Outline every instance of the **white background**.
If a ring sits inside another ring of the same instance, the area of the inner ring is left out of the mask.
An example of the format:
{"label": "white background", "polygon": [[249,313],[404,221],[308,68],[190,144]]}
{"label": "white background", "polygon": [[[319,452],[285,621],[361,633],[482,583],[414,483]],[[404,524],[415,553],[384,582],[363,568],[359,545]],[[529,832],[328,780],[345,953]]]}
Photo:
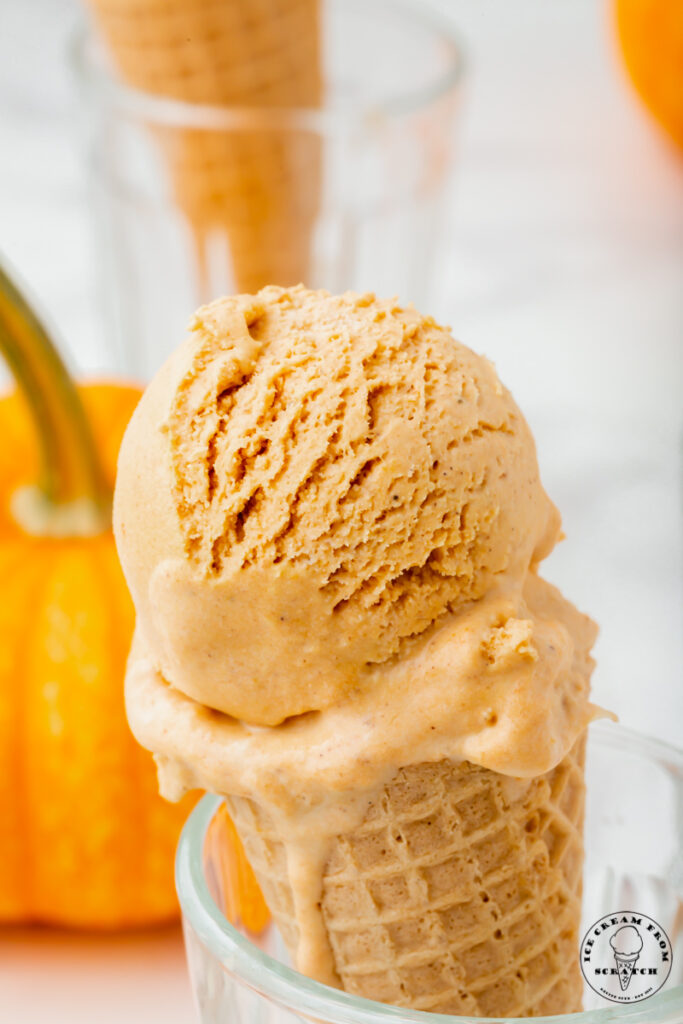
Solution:
{"label": "white background", "polygon": [[[594,0],[434,0],[455,19],[467,47],[468,65],[450,229],[451,240],[440,305],[461,340],[492,357],[535,429],[545,486],[562,510],[568,539],[547,562],[546,574],[601,624],[594,697],[639,730],[679,743],[683,711],[681,629],[681,517],[683,392],[683,164],[646,119],[618,67],[608,6]],[[80,12],[76,0],[3,0],[0,16],[0,248],[37,293],[69,343],[72,365],[93,372],[110,366],[92,295],[92,257],[77,121],[77,99],[64,52]],[[112,939],[12,930],[0,933],[0,1022],[30,1024],[118,1024],[123,1021],[189,1024],[194,1020],[178,932]]]}

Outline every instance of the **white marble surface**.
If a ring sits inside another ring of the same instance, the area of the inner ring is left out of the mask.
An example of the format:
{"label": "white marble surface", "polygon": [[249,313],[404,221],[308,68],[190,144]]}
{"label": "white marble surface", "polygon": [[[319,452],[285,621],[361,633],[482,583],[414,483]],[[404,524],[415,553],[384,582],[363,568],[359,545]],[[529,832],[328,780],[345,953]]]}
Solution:
{"label": "white marble surface", "polygon": [[[567,540],[547,562],[547,574],[601,623],[595,698],[616,710],[626,724],[679,743],[683,706],[681,630],[681,510],[683,401],[683,164],[651,128],[623,80],[613,45],[607,6],[591,0],[434,0],[458,23],[470,56],[451,223],[451,242],[443,276],[440,309],[463,340],[493,358],[536,432],[545,485],[563,511]],[[77,106],[65,59],[66,41],[79,13],[76,0],[3,0],[0,26],[0,247],[41,298],[68,341],[73,364],[92,372],[109,366],[92,293],[92,254],[78,141]],[[137,1021],[191,1022],[192,1014],[177,932],[141,938],[134,943],[12,932],[0,935],[0,1019],[28,1024]]]}

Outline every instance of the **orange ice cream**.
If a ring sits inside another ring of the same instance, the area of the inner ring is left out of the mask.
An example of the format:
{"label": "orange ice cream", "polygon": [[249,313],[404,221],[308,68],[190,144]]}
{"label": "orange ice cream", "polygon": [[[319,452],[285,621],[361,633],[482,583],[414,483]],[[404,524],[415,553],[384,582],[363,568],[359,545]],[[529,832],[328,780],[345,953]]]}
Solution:
{"label": "orange ice cream", "polygon": [[540,484],[533,441],[525,421],[488,362],[455,342],[447,331],[416,312],[370,296],[332,297],[319,292],[270,288],[254,296],[222,300],[198,312],[189,337],[150,386],[130,425],[121,458],[117,497],[120,554],[135,598],[141,630],[169,683],[201,703],[251,723],[270,726],[294,715],[323,708],[369,685],[377,666],[399,661],[428,628],[506,579],[520,586],[531,563],[546,554],[555,541],[560,520]]}
{"label": "orange ice cream", "polygon": [[[405,766],[469,763],[496,775],[535,781],[568,757],[597,711],[587,700],[595,626],[535,572],[559,536],[559,516],[541,486],[533,438],[522,415],[490,363],[454,340],[447,329],[394,300],[269,287],[254,295],[222,299],[198,311],[187,339],[154,379],[135,412],[121,450],[115,505],[115,527],[120,556],[135,602],[139,622],[127,680],[128,717],[139,740],[157,754],[162,790],[172,798],[197,785],[265,809],[286,850],[291,891],[289,944],[299,969],[333,985],[344,975],[331,944],[321,899],[335,838],[358,827],[383,790]],[[520,1010],[537,1005],[526,995]]]}

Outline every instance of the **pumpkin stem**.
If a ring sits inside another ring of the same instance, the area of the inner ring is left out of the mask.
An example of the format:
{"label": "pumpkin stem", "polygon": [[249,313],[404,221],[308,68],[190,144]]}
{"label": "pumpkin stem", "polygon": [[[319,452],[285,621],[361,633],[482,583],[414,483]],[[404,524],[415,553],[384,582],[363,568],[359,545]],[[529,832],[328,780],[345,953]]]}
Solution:
{"label": "pumpkin stem", "polygon": [[14,283],[0,265],[0,355],[4,356],[29,406],[37,432],[41,453],[41,473],[37,486],[23,489],[13,496],[12,513],[24,530],[33,534],[58,536],[102,533],[109,527],[111,499],[101,471],[93,437],[78,391],[47,331]]}

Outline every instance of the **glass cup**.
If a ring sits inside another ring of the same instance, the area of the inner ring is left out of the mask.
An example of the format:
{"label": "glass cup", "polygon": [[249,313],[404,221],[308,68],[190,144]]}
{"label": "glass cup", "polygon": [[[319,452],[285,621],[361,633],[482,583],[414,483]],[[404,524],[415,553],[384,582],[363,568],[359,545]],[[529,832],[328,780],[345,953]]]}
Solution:
{"label": "glass cup", "polygon": [[[462,66],[461,48],[448,25],[435,20],[418,0],[321,0],[324,97],[321,108],[219,108],[160,98],[128,88],[113,72],[95,37],[83,30],[75,40],[74,59],[85,103],[90,187],[96,237],[96,269],[107,340],[122,370],[147,378],[182,338],[184,326],[197,306],[220,295],[255,289],[264,284],[304,284],[337,292],[350,289],[397,296],[438,314],[434,300],[453,153],[454,128]],[[213,188],[224,189],[228,222],[200,223],[202,202]]]}
{"label": "glass cup", "polygon": [[[604,721],[590,726],[587,761],[586,858],[582,933],[604,915],[627,909],[650,916],[666,930],[673,946],[672,971],[663,989],[654,996],[630,1005],[609,1003],[586,986],[583,1013],[533,1019],[571,1024],[680,1024],[683,1019],[683,752]],[[182,912],[190,973],[202,1024],[292,1024],[303,1021],[330,1024],[480,1024],[482,1018],[450,1016],[401,1009],[358,998],[313,982],[292,970],[277,929],[272,923],[255,935],[244,923],[230,924],[213,898],[219,871],[211,830],[223,801],[212,795],[201,800],[188,820],[178,847],[176,878]]]}

